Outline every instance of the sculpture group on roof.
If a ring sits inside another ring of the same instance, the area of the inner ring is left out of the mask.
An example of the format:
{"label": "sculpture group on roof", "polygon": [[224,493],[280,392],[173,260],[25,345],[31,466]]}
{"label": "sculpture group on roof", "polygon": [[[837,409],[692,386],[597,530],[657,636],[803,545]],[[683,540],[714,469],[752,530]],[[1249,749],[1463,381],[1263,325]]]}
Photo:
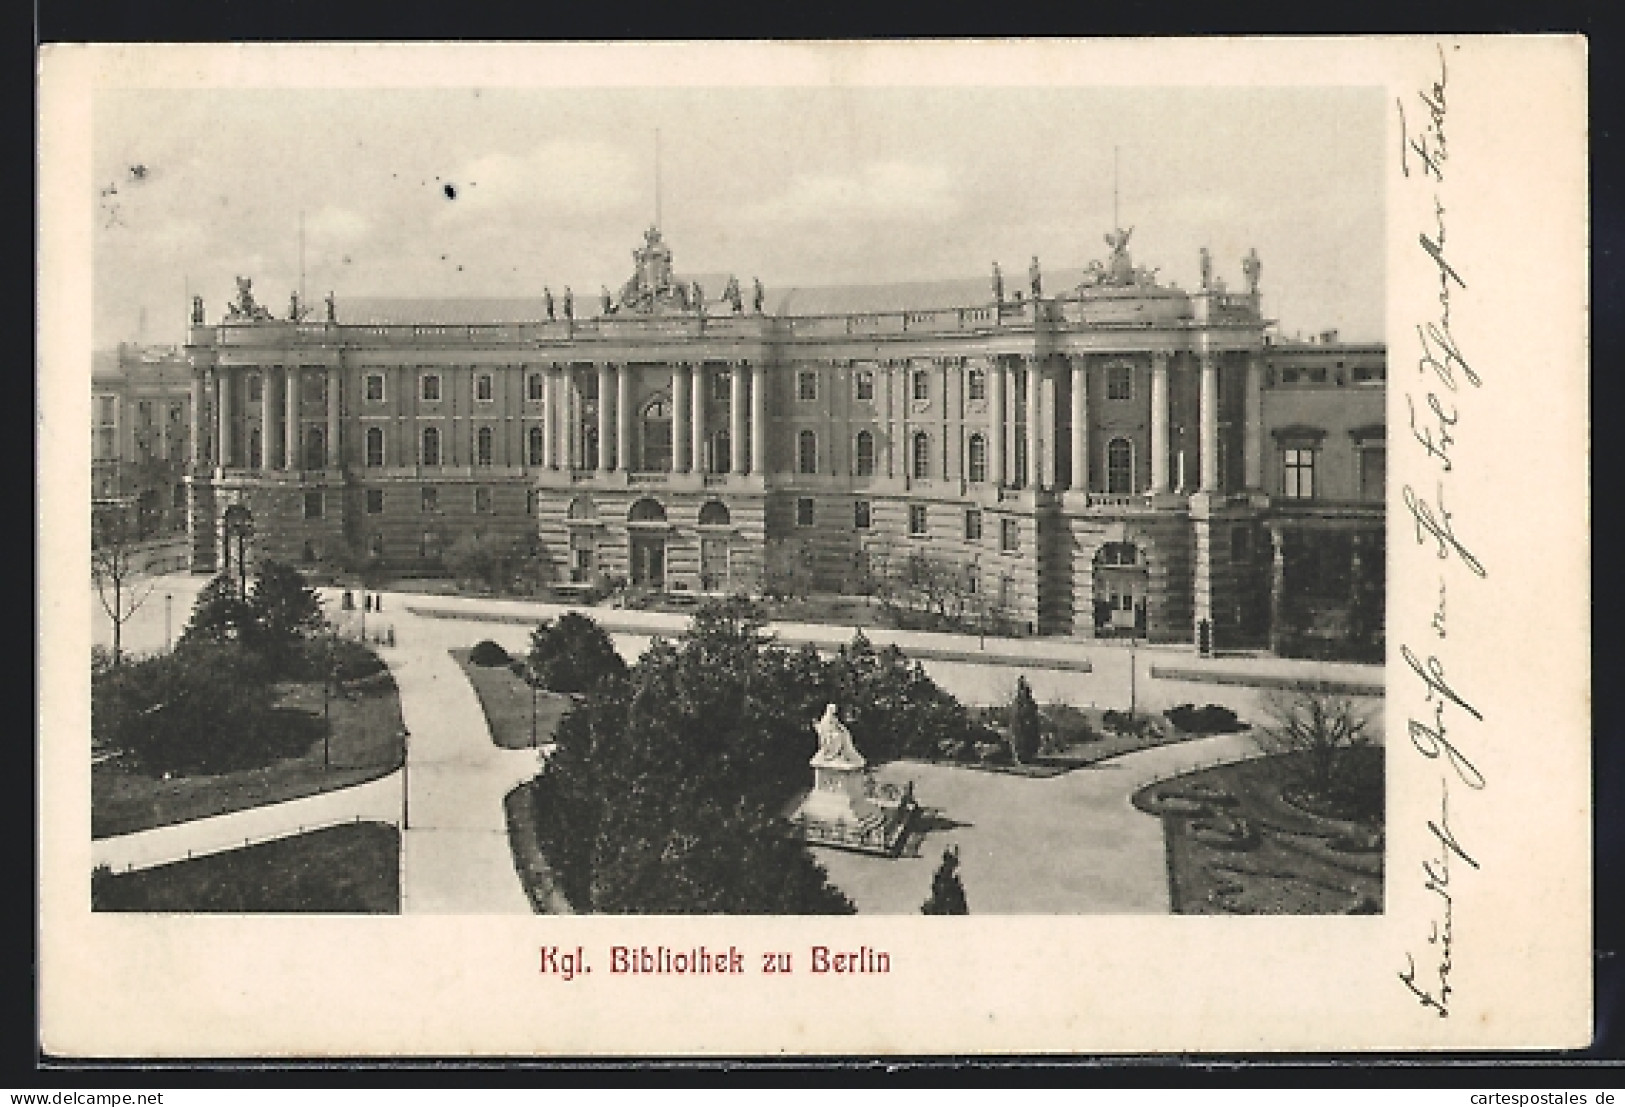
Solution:
{"label": "sculpture group on roof", "polygon": [[228,303],[226,321],[231,322],[254,321],[268,321],[273,318],[270,311],[258,303],[252,293],[252,283],[251,278],[236,276],[237,294],[236,299]]}

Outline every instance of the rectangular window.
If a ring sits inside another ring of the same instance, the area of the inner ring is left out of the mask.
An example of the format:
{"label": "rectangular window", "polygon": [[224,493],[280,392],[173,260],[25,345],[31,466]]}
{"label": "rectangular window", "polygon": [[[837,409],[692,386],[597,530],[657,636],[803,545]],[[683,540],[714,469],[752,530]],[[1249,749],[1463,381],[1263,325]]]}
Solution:
{"label": "rectangular window", "polygon": [[1369,446],[1359,450],[1361,494],[1362,499],[1369,501],[1382,501],[1385,496],[1386,468],[1386,451],[1384,447],[1373,447]]}
{"label": "rectangular window", "polygon": [[1133,371],[1130,365],[1112,365],[1107,368],[1107,399],[1114,401],[1127,401],[1133,399]]}
{"label": "rectangular window", "polygon": [[570,578],[572,583],[588,583],[593,576],[595,567],[595,539],[589,531],[577,530],[570,535]]}
{"label": "rectangular window", "polygon": [[1001,549],[1005,552],[1014,552],[1018,550],[1020,545],[1020,538],[1019,521],[1012,519],[1004,519],[1001,525]]}
{"label": "rectangular window", "polygon": [[527,396],[530,401],[543,401],[545,392],[545,379],[541,373],[530,373],[527,379]]}
{"label": "rectangular window", "polygon": [[476,400],[480,402],[491,402],[494,397],[494,382],[492,374],[479,374],[476,379]]}
{"label": "rectangular window", "polygon": [[383,374],[373,373],[367,375],[365,381],[365,401],[372,403],[384,402],[385,397],[385,379]]}
{"label": "rectangular window", "polygon": [[97,396],[97,422],[102,425],[112,425],[116,423],[116,398],[109,395]]}
{"label": "rectangular window", "polygon": [[810,527],[814,525],[814,500],[810,497],[799,497],[796,502],[796,525],[803,527]]}
{"label": "rectangular window", "polygon": [[309,519],[319,519],[323,517],[324,497],[322,491],[312,491],[304,493],[304,518]]}
{"label": "rectangular window", "polygon": [[909,534],[918,536],[927,534],[928,525],[927,504],[909,504]]}
{"label": "rectangular window", "polygon": [[854,502],[854,528],[860,530],[871,529],[871,505],[869,500],[859,500]]}
{"label": "rectangular window", "polygon": [[701,591],[713,593],[727,591],[729,583],[729,545],[727,537],[701,537],[700,580]]}
{"label": "rectangular window", "polygon": [[801,370],[797,375],[797,396],[799,401],[815,401],[817,397],[817,386],[818,376],[816,371]]}
{"label": "rectangular window", "polygon": [[474,491],[474,512],[479,513],[491,513],[493,509],[493,498],[491,489],[484,487],[476,487]]}
{"label": "rectangular window", "polygon": [[930,393],[929,373],[925,370],[915,370],[912,374],[912,396],[915,401],[925,401],[929,399]]}
{"label": "rectangular window", "polygon": [[143,400],[138,402],[138,420],[140,425],[146,427],[151,427],[153,424],[153,406],[151,401]]}
{"label": "rectangular window", "polygon": [[247,383],[247,401],[251,403],[258,403],[262,401],[263,380],[261,376],[256,374],[248,376]]}
{"label": "rectangular window", "polygon": [[441,398],[441,377],[436,374],[425,374],[421,379],[421,400],[428,402],[438,402]]}
{"label": "rectangular window", "polygon": [[982,515],[979,509],[966,509],[964,519],[964,536],[966,541],[977,541],[981,539],[983,531],[982,526]]}
{"label": "rectangular window", "polygon": [[976,401],[986,400],[986,371],[979,367],[969,369],[967,376],[967,394],[969,400]]}
{"label": "rectangular window", "polygon": [[531,489],[527,491],[527,515],[536,515],[538,510],[539,500],[539,492],[535,489]]}
{"label": "rectangular window", "polygon": [[1280,381],[1283,385],[1299,383],[1302,373],[1301,369],[1294,367],[1283,367],[1280,371]]}
{"label": "rectangular window", "polygon": [[423,487],[421,491],[421,512],[430,513],[438,512],[438,489],[433,487]]}
{"label": "rectangular window", "polygon": [[1283,452],[1283,496],[1292,499],[1311,499],[1314,495],[1314,457],[1315,451],[1311,448],[1285,448]]}
{"label": "rectangular window", "polygon": [[731,396],[731,388],[732,374],[730,370],[722,369],[711,374],[712,386],[712,399],[719,402],[728,401]]}
{"label": "rectangular window", "polygon": [[366,514],[382,514],[384,509],[384,492],[380,489],[367,489],[366,494]]}
{"label": "rectangular window", "polygon": [[873,401],[875,397],[875,375],[873,370],[867,369],[860,369],[855,372],[854,376],[855,398],[859,401]]}

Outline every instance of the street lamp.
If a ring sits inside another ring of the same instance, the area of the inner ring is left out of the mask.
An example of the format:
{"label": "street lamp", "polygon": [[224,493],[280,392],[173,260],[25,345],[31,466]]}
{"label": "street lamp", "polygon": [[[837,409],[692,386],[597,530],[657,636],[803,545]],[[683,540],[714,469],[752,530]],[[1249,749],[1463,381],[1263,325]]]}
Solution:
{"label": "street lamp", "polygon": [[531,707],[530,734],[530,745],[534,750],[538,745],[537,722],[537,680],[533,664],[527,659],[526,667],[527,681],[530,687]]}
{"label": "street lamp", "polygon": [[165,648],[167,653],[171,648],[171,643],[172,639],[171,630],[171,610],[173,595],[166,592],[165,597],[165,637],[166,643]]}
{"label": "street lamp", "polygon": [[409,829],[409,729],[402,725],[400,732],[403,750],[402,773],[402,813],[401,828],[403,832]]}

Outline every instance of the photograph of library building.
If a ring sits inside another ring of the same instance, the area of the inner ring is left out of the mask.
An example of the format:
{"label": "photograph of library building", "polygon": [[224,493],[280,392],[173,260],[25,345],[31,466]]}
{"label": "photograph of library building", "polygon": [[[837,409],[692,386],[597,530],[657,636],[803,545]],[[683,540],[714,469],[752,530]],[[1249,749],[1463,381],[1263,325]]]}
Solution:
{"label": "photograph of library building", "polygon": [[537,290],[530,299],[340,300],[270,312],[243,277],[222,313],[194,298],[185,358],[190,548],[193,571],[219,572],[237,549],[319,569],[363,564],[398,575],[435,571],[443,550],[465,533],[529,543],[556,594],[614,579],[638,590],[691,595],[763,591],[785,577],[812,591],[856,594],[899,566],[931,565],[1023,632],[1322,655],[1332,649],[1381,659],[1384,596],[1385,348],[1339,341],[1336,332],[1289,340],[1259,310],[1263,258],[1200,259],[1200,288],[1183,291],[1132,260],[1129,231],[1115,230],[1088,268],[1043,271],[1039,261],[961,281],[773,290],[726,275],[679,275],[659,228],[649,228],[618,291]]}

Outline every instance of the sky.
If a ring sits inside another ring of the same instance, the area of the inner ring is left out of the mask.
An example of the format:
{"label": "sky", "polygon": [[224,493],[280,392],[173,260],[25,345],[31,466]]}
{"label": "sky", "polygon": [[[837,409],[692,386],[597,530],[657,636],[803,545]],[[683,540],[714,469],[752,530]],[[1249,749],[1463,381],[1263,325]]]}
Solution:
{"label": "sky", "polygon": [[281,315],[298,285],[302,212],[307,302],[350,297],[528,297],[568,285],[589,305],[602,284],[616,290],[631,274],[631,254],[655,215],[657,130],[659,134],[660,223],[680,273],[735,273],[773,288],[982,277],[995,259],[1018,288],[1034,254],[1048,270],[1079,268],[1109,252],[1101,237],[1113,226],[1114,150],[1120,225],[1133,228],[1134,261],[1189,289],[1198,285],[1198,248],[1210,247],[1216,275],[1241,286],[1240,258],[1255,247],[1262,260],[1263,309],[1287,334],[1336,328],[1349,340],[1383,337],[1384,96],[1376,88],[741,88],[101,91],[94,104],[94,344],[182,342],[190,295],[202,295],[212,321],[235,291],[234,276],[251,276],[258,299]]}

